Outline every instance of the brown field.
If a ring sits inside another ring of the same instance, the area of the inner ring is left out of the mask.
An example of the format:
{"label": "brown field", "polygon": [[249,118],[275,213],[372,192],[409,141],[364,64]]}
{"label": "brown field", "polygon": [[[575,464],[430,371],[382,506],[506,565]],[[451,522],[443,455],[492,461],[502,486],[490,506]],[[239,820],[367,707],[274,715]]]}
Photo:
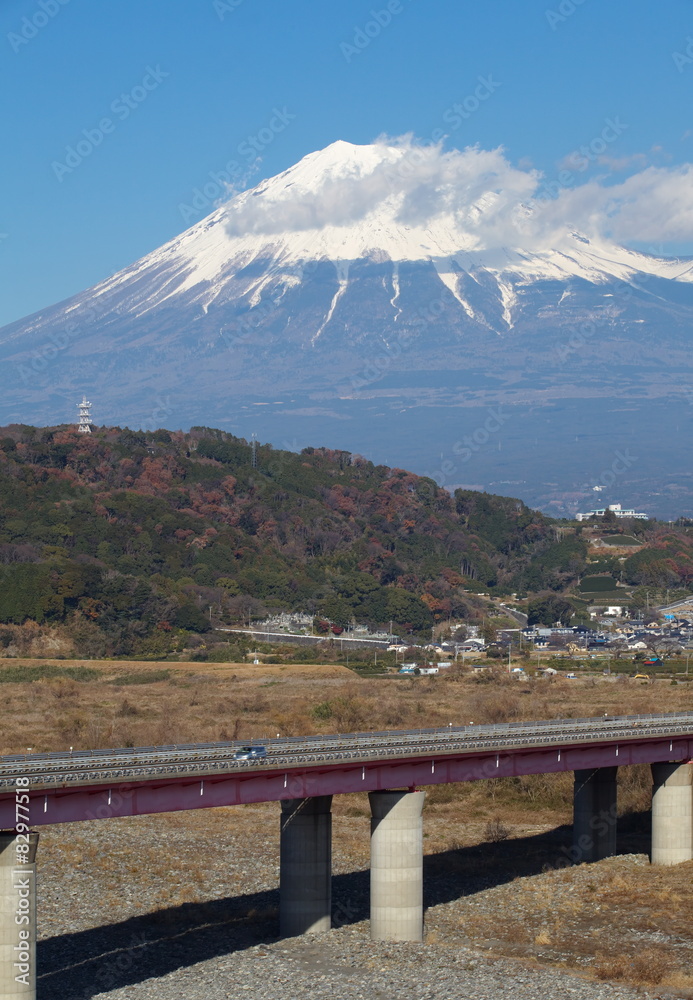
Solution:
{"label": "brown field", "polygon": [[[236,675],[243,678],[265,678],[282,675],[290,670],[290,676],[351,678],[355,675],[346,667],[336,664],[262,664],[221,662],[177,661],[127,660],[61,659],[57,662],[60,666],[71,667],[85,666],[103,671],[105,678],[114,678],[121,674],[136,671],[148,671],[164,669],[178,672],[198,674],[202,669],[205,675],[227,677]],[[0,673],[4,666],[40,666],[50,661],[46,658],[14,658],[8,659],[0,658]]]}
{"label": "brown field", "polygon": [[[693,959],[691,864],[658,870],[647,863],[650,778],[647,767],[623,767],[619,774],[619,849],[625,856],[596,864],[565,868],[572,809],[572,774],[542,775],[433,787],[426,792],[425,835],[428,934],[431,948],[474,944],[495,953],[571,968],[586,976],[678,990],[675,997],[691,996]],[[172,743],[457,724],[693,710],[693,685],[658,680],[650,684],[597,678],[518,681],[501,672],[489,681],[457,672],[437,677],[361,677],[340,666],[125,662],[76,660],[59,662],[60,667],[86,666],[98,672],[96,678],[81,681],[63,677],[2,685],[4,717],[0,752]],[[268,867],[264,918],[249,907],[248,928],[260,919],[260,934],[271,934],[277,882],[278,806],[269,804],[49,828],[42,834],[41,861],[56,877],[67,870],[91,897],[104,900],[91,925],[127,919],[137,913],[172,913],[177,906],[223,897],[238,899],[249,891],[244,880],[257,869],[259,848]],[[335,868],[357,901],[368,864],[368,803],[365,796],[355,795],[334,798]],[[231,835],[238,863],[232,884],[226,880],[214,844]],[[205,852],[221,881],[193,878],[194,858]],[[128,853],[135,835],[145,851],[134,875]],[[0,660],[2,671],[47,661]],[[60,907],[55,896],[55,921],[49,916],[44,933],[58,932]],[[138,880],[137,902],[124,890],[135,875]],[[361,901],[355,921],[366,916]]]}
{"label": "brown field", "polygon": [[[93,679],[82,681],[63,676],[1,685],[5,708],[0,753],[20,752],[30,746],[37,751],[135,745],[149,745],[336,732],[505,722],[534,719],[693,710],[693,686],[662,679],[649,683],[590,678],[569,681],[564,678],[517,680],[500,670],[493,678],[466,674],[458,670],[434,677],[362,677],[339,665],[246,664],[181,662],[62,660],[53,666],[61,668],[85,667],[96,672]],[[32,668],[42,669],[46,660],[0,660],[0,674],[23,667],[28,681]]]}

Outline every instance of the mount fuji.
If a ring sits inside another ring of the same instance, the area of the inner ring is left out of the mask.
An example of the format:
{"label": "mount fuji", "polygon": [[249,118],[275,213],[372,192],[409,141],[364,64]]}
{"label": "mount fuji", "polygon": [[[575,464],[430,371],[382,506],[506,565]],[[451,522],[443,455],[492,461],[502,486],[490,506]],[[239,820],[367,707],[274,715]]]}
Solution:
{"label": "mount fuji", "polygon": [[529,173],[510,193],[497,180],[494,154],[474,149],[455,156],[387,141],[361,146],[339,141],[228,201],[176,238],[91,289],[0,330],[1,422],[70,422],[83,391],[95,398],[95,421],[142,427],[212,425],[249,437],[256,430],[283,447],[327,443],[432,475],[442,486],[473,485],[515,494],[560,514],[580,507],[625,447],[635,457],[613,487],[625,500],[650,504],[649,513],[693,510],[690,481],[682,479],[681,442],[690,421],[690,334],[693,321],[693,262],[631,251],[589,231],[578,219],[549,223]]}

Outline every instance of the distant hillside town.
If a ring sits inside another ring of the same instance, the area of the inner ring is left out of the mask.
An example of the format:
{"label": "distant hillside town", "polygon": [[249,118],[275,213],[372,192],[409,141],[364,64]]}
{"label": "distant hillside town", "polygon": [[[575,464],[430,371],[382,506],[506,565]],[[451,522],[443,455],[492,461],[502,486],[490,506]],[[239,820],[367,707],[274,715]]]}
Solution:
{"label": "distant hillside town", "polygon": [[579,521],[586,520],[592,517],[605,517],[609,510],[616,518],[630,518],[644,520],[648,520],[648,515],[641,512],[637,512],[633,509],[623,509],[620,503],[615,503],[602,508],[597,508],[584,513],[577,513],[574,518]]}

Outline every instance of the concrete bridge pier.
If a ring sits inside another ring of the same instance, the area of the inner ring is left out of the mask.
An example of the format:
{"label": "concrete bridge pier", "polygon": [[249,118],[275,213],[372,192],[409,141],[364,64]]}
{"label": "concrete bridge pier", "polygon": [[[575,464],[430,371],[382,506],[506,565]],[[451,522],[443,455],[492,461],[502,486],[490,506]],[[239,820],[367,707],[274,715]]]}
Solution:
{"label": "concrete bridge pier", "polygon": [[425,793],[420,791],[376,791],[369,794],[372,815],[371,824],[371,892],[370,913],[371,935],[372,940],[423,941],[423,844],[422,815]]}
{"label": "concrete bridge pier", "polygon": [[574,864],[599,861],[616,853],[617,814],[617,767],[602,767],[574,771],[574,810],[572,860]]}
{"label": "concrete bridge pier", "polygon": [[280,843],[280,934],[285,937],[328,931],[331,926],[331,864],[332,842],[331,807],[332,795],[282,800]]}
{"label": "concrete bridge pier", "polygon": [[663,762],[651,764],[653,780],[652,815],[652,837],[651,860],[653,864],[674,865],[693,859],[693,762]]}
{"label": "concrete bridge pier", "polygon": [[0,1000],[36,1000],[36,865],[35,860],[39,834],[31,833],[24,837],[13,832],[0,832]]}

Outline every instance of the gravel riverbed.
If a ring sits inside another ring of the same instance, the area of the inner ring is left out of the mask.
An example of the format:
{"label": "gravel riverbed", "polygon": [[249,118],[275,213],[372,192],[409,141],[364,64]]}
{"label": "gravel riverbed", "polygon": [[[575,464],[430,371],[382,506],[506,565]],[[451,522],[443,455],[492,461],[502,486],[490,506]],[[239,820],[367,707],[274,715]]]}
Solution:
{"label": "gravel riverbed", "polygon": [[[324,936],[277,940],[278,809],[272,804],[257,806],[43,828],[39,849],[39,1000],[233,1000],[244,996],[268,1000],[357,1000],[463,1000],[633,1000],[645,997],[689,1000],[691,992],[663,986],[644,990],[594,979],[594,962],[608,936],[620,953],[636,955],[643,947],[662,946],[685,968],[693,959],[684,898],[693,871],[686,865],[678,889],[663,881],[640,854],[618,857],[596,865],[544,870],[530,864],[532,845],[541,842],[543,851],[559,852],[534,832],[502,849],[497,847],[441,849],[435,820],[429,823],[426,865],[426,944],[371,943],[368,922],[367,816],[335,816],[333,903],[334,930]],[[652,894],[673,917],[666,921],[658,911],[634,912],[631,887],[649,879]],[[526,867],[519,878],[501,873],[505,855],[518,871],[522,858]]]}
{"label": "gravel riverbed", "polygon": [[241,996],[274,1000],[296,997],[314,1000],[329,998],[384,1000],[509,1000],[563,1000],[571,996],[585,1000],[633,1000],[641,994],[622,987],[588,983],[559,972],[521,966],[508,960],[490,959],[467,949],[405,944],[372,944],[366,937],[366,927],[347,927],[333,931],[327,940],[321,937],[251,947],[240,953],[202,962],[157,979],[147,979],[126,987],[94,995],[105,1000],[179,1000],[228,1000]]}

